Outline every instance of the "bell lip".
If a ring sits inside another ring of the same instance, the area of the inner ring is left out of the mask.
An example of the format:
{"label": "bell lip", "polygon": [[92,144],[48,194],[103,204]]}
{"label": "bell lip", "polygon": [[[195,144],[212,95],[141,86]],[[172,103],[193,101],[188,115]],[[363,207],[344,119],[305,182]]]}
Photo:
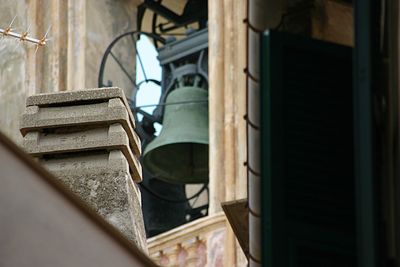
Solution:
{"label": "bell lip", "polygon": [[202,142],[204,141],[199,141],[187,140],[189,141],[184,140],[183,142],[169,143],[167,143],[163,144],[164,140],[157,142],[157,139],[155,139],[147,145],[142,154],[142,158],[144,158],[148,153],[150,149],[154,149],[155,147],[159,147],[166,146],[174,144],[196,144],[205,145],[209,146],[209,140]]}
{"label": "bell lip", "polygon": [[172,90],[168,93],[170,94],[179,90],[184,89],[194,89],[203,91],[207,93],[208,95],[208,89],[201,87],[191,85],[189,86],[185,85],[187,86],[182,86],[178,87],[173,90]]}
{"label": "bell lip", "polygon": [[[141,162],[143,166],[150,175],[155,178],[162,180],[166,182],[177,184],[193,184],[204,183],[208,182],[209,178],[209,165],[207,169],[203,169],[205,174],[202,179],[198,176],[194,177],[186,176],[178,176],[169,174],[164,172],[162,168],[155,164],[149,159],[151,153],[146,149],[150,147],[150,143],[146,148],[141,158]],[[209,143],[191,142],[179,142],[178,144],[196,144],[205,146],[209,148]],[[156,147],[159,148],[165,146],[175,145],[170,143]],[[207,163],[209,159],[209,154],[207,152]],[[185,182],[178,182],[181,180],[185,180]]]}

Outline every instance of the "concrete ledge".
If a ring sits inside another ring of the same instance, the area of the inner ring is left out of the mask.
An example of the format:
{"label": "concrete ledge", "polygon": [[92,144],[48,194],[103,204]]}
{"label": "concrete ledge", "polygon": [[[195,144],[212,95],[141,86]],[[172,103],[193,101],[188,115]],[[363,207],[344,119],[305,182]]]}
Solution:
{"label": "concrete ledge", "polygon": [[51,133],[37,132],[39,131],[28,132],[23,139],[23,145],[26,152],[35,156],[47,154],[64,153],[91,150],[97,150],[108,149],[106,150],[118,149],[129,146],[129,140],[127,135],[121,124],[116,123],[110,125],[92,129],[82,130],[74,132],[68,132],[69,128],[62,128],[58,131]]}
{"label": "concrete ledge", "polygon": [[110,151],[96,152],[92,151],[87,153],[63,154],[57,155],[49,159],[45,158],[40,158],[39,161],[44,167],[57,176],[63,176],[61,175],[71,176],[81,174],[83,175],[94,174],[98,175],[104,173],[112,173],[121,171],[125,172],[129,172],[129,164],[123,153],[119,150],[112,150]]}
{"label": "concrete ledge", "polygon": [[45,129],[52,128],[85,126],[100,125],[109,125],[115,123],[120,123],[124,128],[129,138],[132,148],[136,155],[141,155],[141,147],[140,140],[132,128],[127,110],[120,98],[114,98],[102,103],[68,106],[49,106],[45,107],[35,106],[28,106],[22,117],[20,130],[24,137],[29,131],[41,131]]}
{"label": "concrete ledge", "polygon": [[142,171],[141,166],[136,157],[132,152],[129,146],[129,139],[124,129],[121,124],[117,123],[104,127],[74,132],[59,132],[51,133],[29,132],[24,136],[23,145],[26,151],[26,152],[34,156],[52,155],[62,153],[81,152],[91,150],[121,150],[125,156],[129,164],[131,172],[135,182],[142,182]]}
{"label": "concrete ledge", "polygon": [[121,88],[115,87],[106,87],[104,88],[96,88],[80,90],[51,93],[38,94],[28,97],[26,101],[26,106],[44,106],[66,104],[71,105],[75,105],[80,103],[78,102],[85,102],[86,104],[95,103],[101,101],[106,101],[113,98],[118,98],[122,100],[128,112],[132,124],[135,128],[135,123],[134,118],[131,112],[130,107],[126,99],[124,92]]}

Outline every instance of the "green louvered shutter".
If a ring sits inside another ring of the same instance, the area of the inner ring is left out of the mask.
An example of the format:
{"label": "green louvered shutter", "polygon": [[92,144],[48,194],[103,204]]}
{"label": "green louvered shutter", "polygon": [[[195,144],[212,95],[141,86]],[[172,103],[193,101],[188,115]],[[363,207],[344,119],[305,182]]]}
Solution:
{"label": "green louvered shutter", "polygon": [[355,199],[353,145],[352,52],[351,48],[276,32],[268,32],[263,35],[261,62],[261,134],[262,190],[263,266],[274,267],[356,267]]}

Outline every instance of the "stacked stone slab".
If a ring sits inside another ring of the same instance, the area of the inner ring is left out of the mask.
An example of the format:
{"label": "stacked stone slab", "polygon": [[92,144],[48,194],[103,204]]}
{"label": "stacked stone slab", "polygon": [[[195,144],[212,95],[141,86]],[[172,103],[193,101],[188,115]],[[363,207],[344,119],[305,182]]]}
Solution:
{"label": "stacked stone slab", "polygon": [[142,180],[142,172],[138,157],[141,152],[140,141],[134,131],[135,123],[122,89],[114,88],[107,88],[34,95],[28,98],[26,102],[26,110],[22,117],[21,126],[21,132],[24,137],[23,145],[26,152],[37,158],[41,163],[45,167],[77,194],[109,222],[117,228],[129,239],[142,249],[147,251],[141,204],[140,192],[136,184]]}

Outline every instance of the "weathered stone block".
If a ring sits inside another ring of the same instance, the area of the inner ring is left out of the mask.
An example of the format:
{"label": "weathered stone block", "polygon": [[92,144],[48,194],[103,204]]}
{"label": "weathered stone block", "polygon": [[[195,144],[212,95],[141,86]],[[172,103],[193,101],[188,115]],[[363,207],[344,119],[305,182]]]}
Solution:
{"label": "weathered stone block", "polygon": [[128,110],[120,98],[107,99],[107,102],[88,104],[83,104],[68,106],[28,106],[22,117],[21,124],[21,132],[24,137],[29,131],[41,131],[44,129],[52,128],[69,127],[100,125],[109,125],[115,123],[120,123],[123,127],[128,135],[132,149],[136,155],[141,155],[141,147],[139,139],[132,127],[131,120],[128,114]]}
{"label": "weathered stone block", "polygon": [[121,99],[125,106],[128,112],[133,127],[135,127],[135,122],[128,103],[125,96],[123,90],[117,87],[108,87],[106,88],[96,88],[80,90],[51,93],[38,94],[28,97],[26,101],[26,106],[34,106],[65,105],[76,105],[79,103],[91,104],[95,103],[104,102],[110,99],[117,98]]}
{"label": "weathered stone block", "polygon": [[[125,107],[128,115],[130,126],[133,130],[135,127],[135,121],[129,105],[126,99],[124,92],[121,88],[115,87],[108,87],[106,88],[96,88],[72,91],[59,92],[53,93],[38,94],[28,97],[26,101],[26,106],[37,106],[41,107],[52,106],[68,106],[86,104],[93,104],[102,102],[106,102],[111,99],[116,98],[121,100]],[[135,140],[139,144],[138,149],[140,149],[140,139],[135,135],[132,136]]]}
{"label": "weathered stone block", "polygon": [[26,99],[26,106],[44,106],[65,104],[72,105],[76,105],[76,103],[83,102],[87,104],[102,102],[113,98],[117,98],[121,99],[124,103],[127,109],[129,109],[129,105],[126,100],[125,95],[123,90],[117,87],[108,87],[104,88],[96,88],[81,90],[60,92],[52,93],[38,94],[31,96]]}
{"label": "weathered stone block", "polygon": [[133,183],[129,173],[129,165],[124,155],[117,150],[106,152],[89,152],[72,155],[61,154],[49,159],[44,158],[40,159],[40,163],[70,188],[75,193],[83,199],[90,206],[125,235],[130,240],[145,251],[147,250],[143,218],[141,207],[141,197],[137,185]]}
{"label": "weathered stone block", "polygon": [[41,156],[51,154],[77,152],[91,150],[121,150],[125,156],[129,163],[130,169],[135,182],[142,182],[142,170],[137,158],[132,152],[129,145],[129,139],[124,129],[121,124],[117,123],[106,126],[89,129],[81,128],[73,128],[69,127],[59,128],[49,132],[41,132],[37,131],[29,132],[24,136],[23,145],[26,152],[34,156]]}
{"label": "weathered stone block", "polygon": [[118,88],[109,88],[36,95],[28,98],[26,110],[21,122],[21,132],[24,136],[24,147],[27,152],[39,158],[40,163],[68,186],[75,193],[109,222],[117,228],[129,239],[145,251],[147,250],[141,204],[140,192],[133,181],[141,182],[141,167],[137,157],[141,152],[140,140],[133,130],[134,120],[122,90]]}

